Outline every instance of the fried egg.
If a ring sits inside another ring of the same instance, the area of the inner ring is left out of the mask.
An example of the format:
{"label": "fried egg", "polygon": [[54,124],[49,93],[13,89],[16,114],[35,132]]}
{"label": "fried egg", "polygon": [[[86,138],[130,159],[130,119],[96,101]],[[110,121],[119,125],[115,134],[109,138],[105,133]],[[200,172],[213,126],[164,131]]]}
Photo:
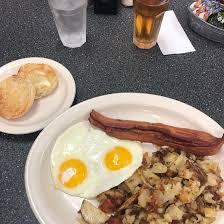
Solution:
{"label": "fried egg", "polygon": [[68,194],[84,198],[93,198],[99,194],[109,189],[118,185],[132,175],[137,168],[141,165],[143,156],[143,148],[140,142],[125,140],[121,140],[108,136],[105,132],[93,127],[86,121],[75,124],[66,130],[56,141],[51,153],[51,172],[56,188]]}

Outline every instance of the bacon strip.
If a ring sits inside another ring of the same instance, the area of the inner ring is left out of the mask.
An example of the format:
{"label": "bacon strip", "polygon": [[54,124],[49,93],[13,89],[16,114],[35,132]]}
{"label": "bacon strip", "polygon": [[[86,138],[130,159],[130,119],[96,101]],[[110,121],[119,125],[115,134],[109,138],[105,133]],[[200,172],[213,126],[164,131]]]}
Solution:
{"label": "bacon strip", "polygon": [[109,135],[116,138],[121,139],[133,140],[138,141],[151,143],[162,146],[168,146],[181,149],[187,152],[192,153],[199,156],[204,156],[213,155],[217,153],[221,148],[224,143],[224,135],[220,138],[215,137],[208,133],[201,131],[194,130],[185,128],[180,128],[167,125],[159,123],[153,123],[137,121],[114,119],[110,118],[103,115],[93,110],[91,111],[89,118],[89,122],[93,125],[99,128],[104,131]]}

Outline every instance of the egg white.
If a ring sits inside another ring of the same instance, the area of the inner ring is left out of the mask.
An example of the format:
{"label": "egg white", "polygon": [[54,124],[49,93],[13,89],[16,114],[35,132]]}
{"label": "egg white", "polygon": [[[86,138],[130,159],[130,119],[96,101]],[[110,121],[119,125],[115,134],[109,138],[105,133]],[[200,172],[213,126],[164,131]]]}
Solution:
{"label": "egg white", "polygon": [[[85,198],[94,198],[99,194],[109,189],[118,185],[132,175],[137,168],[141,166],[143,155],[143,148],[140,142],[125,140],[120,140],[109,136],[104,132],[96,128],[94,128],[86,121],[75,124],[69,128],[57,139],[55,144],[51,153],[51,171],[54,182],[57,188],[68,194]],[[86,179],[81,184],[74,188],[70,189],[63,186],[58,179],[58,174],[59,168],[62,162],[71,158],[78,159],[82,161],[87,168],[88,173]],[[132,154],[132,162],[127,166],[122,169],[116,171],[112,171],[107,168],[104,163],[104,158],[106,153],[116,146],[120,146],[125,148]]]}

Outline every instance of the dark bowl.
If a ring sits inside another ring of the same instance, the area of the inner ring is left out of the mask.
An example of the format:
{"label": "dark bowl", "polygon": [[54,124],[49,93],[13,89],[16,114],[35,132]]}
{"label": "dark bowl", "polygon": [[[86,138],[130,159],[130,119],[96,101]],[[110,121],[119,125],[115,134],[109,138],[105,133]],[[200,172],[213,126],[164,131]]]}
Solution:
{"label": "dark bowl", "polygon": [[224,29],[219,28],[213,25],[208,23],[209,22],[204,21],[198,17],[194,14],[190,7],[188,7],[188,13],[189,25],[193,31],[194,30],[197,33],[213,41],[218,42],[224,44]]}

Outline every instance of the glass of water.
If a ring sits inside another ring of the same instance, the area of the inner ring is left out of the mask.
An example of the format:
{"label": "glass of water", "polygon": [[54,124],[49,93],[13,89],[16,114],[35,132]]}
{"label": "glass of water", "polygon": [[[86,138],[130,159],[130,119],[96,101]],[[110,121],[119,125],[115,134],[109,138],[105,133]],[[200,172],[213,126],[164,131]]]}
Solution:
{"label": "glass of water", "polygon": [[61,40],[64,46],[72,48],[80,47],[81,46],[86,42],[86,24],[87,10],[87,6],[88,0],[48,0],[51,10],[53,14],[56,26]]}

